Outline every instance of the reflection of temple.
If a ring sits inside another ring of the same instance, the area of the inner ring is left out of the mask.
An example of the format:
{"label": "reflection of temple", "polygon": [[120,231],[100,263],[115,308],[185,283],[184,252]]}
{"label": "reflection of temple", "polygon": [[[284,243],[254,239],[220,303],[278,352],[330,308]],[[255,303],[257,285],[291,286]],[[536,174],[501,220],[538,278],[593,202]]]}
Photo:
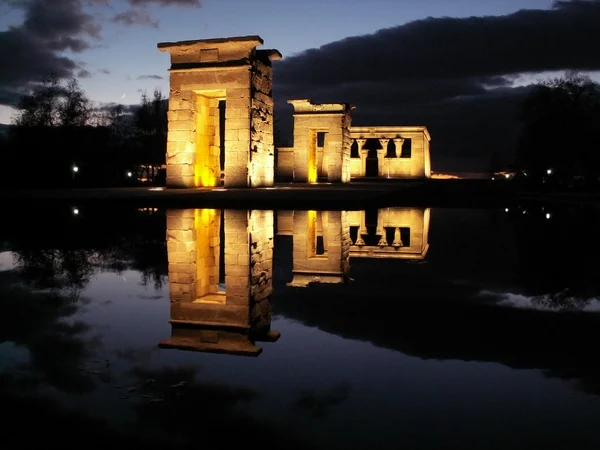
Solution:
{"label": "reflection of temple", "polygon": [[275,341],[280,334],[270,330],[271,312],[273,244],[273,211],[250,211],[197,209],[167,211],[167,236],[172,334],[171,338],[160,343],[160,347],[250,355],[257,355],[263,350],[255,345],[255,341]]}
{"label": "reflection of temple", "polygon": [[350,257],[409,259],[419,260],[424,258],[429,248],[428,239],[430,216],[430,209],[404,208],[386,208],[377,210],[375,221],[367,223],[367,213],[363,211],[353,211],[348,213],[350,230],[353,238],[350,253]]}
{"label": "reflection of temple", "polygon": [[372,211],[278,211],[277,216],[277,235],[293,235],[293,277],[290,286],[305,286],[312,282],[331,283],[340,283],[346,280],[350,266],[349,257],[393,259],[408,259],[419,260],[424,258],[429,248],[428,239],[430,212],[429,208],[384,208]]}

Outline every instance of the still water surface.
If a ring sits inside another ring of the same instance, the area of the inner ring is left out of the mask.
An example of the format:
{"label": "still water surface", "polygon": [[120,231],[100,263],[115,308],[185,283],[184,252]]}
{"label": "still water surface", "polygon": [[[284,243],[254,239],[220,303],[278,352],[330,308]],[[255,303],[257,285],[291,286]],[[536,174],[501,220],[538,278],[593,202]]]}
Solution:
{"label": "still water surface", "polygon": [[528,205],[512,205],[505,209],[483,210],[396,208],[368,211],[250,211],[127,209],[100,210],[78,206],[16,211],[0,227],[0,397],[4,412],[3,448],[28,448],[43,438],[48,445],[66,448],[121,444],[161,448],[233,448],[238,446],[275,445],[285,448],[412,449],[470,448],[515,449],[591,449],[600,446],[600,369],[598,353],[598,211],[579,207]]}

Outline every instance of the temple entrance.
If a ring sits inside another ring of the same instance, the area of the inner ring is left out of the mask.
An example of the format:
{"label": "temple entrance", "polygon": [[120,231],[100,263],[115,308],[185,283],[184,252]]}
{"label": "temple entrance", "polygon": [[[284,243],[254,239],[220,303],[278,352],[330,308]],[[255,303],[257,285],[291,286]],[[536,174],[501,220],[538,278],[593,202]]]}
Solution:
{"label": "temple entrance", "polygon": [[196,187],[215,187],[221,185],[221,173],[224,167],[224,162],[221,157],[221,128],[224,128],[221,122],[221,109],[225,114],[225,102],[226,94],[224,90],[213,90],[209,91],[195,91],[196,103],[196,155],[194,171],[194,181]]}
{"label": "temple entrance", "polygon": [[308,162],[307,183],[316,183],[318,178],[318,156],[317,152],[318,140],[318,130],[309,130],[308,143]]}
{"label": "temple entrance", "polygon": [[366,162],[366,166],[365,177],[376,177],[379,175],[378,166],[378,157],[376,149],[370,148],[367,155]]}

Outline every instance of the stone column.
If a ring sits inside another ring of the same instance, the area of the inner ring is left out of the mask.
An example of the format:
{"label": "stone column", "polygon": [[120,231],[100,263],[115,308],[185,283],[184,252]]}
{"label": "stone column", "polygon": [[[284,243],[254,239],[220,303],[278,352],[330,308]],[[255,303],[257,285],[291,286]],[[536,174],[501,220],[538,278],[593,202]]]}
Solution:
{"label": "stone column", "polygon": [[403,243],[401,239],[401,235],[400,230],[397,226],[395,229],[394,238],[392,245],[394,248],[398,248],[403,247]]}
{"label": "stone column", "polygon": [[361,161],[361,176],[365,176],[366,174],[366,161],[368,154],[368,150],[363,150],[363,148],[367,141],[366,139],[356,139],[356,140],[358,147],[358,151]]}
{"label": "stone column", "polygon": [[382,148],[377,151],[378,157],[378,175],[381,176],[389,175],[389,166],[387,172],[388,173],[384,173],[384,164],[386,155],[388,150],[388,146],[390,139],[382,138],[384,139],[378,139]]}
{"label": "stone column", "polygon": [[403,138],[395,138],[397,139],[393,139],[395,145],[396,157],[399,158],[401,157],[402,149],[402,147],[404,140]]}

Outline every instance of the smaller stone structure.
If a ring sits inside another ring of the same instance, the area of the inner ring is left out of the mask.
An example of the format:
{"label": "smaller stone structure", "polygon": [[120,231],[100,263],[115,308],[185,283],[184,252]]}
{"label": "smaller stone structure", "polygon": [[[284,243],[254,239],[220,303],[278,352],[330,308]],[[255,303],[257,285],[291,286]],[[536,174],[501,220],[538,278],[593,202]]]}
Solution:
{"label": "smaller stone structure", "polygon": [[427,178],[431,177],[430,152],[430,134],[425,126],[397,126],[351,127],[351,111],[355,107],[347,104],[314,104],[305,99],[288,101],[294,106],[294,147],[281,147],[277,149],[277,179],[304,183],[313,183],[317,181],[340,182],[346,183],[352,179],[370,177],[412,179]]}
{"label": "smaller stone structure", "polygon": [[254,342],[278,340],[279,333],[271,331],[271,307],[274,221],[272,211],[242,211],[228,210],[224,212],[208,209],[187,209],[167,211],[167,237],[172,334],[171,338],[160,342],[160,347],[200,351],[221,352],[244,355],[257,355],[262,351]]}
{"label": "smaller stone structure", "polygon": [[278,166],[282,170],[282,174],[290,175],[290,166],[293,180],[300,183],[315,183],[319,179],[331,182],[337,182],[346,183],[350,181],[350,139],[349,128],[351,124],[351,110],[355,107],[345,103],[336,104],[314,104],[308,99],[287,101],[294,106],[294,150],[279,149]]}
{"label": "smaller stone structure", "polygon": [[[377,127],[350,127],[350,133],[353,145],[357,145],[357,153],[351,160],[351,170],[352,178],[359,178],[367,176],[374,176],[388,178],[402,178],[406,179],[425,178],[430,178],[431,174],[430,153],[430,134],[425,126],[379,126]],[[367,169],[369,151],[366,147],[367,141],[377,141],[376,158],[376,169],[370,174]]]}

